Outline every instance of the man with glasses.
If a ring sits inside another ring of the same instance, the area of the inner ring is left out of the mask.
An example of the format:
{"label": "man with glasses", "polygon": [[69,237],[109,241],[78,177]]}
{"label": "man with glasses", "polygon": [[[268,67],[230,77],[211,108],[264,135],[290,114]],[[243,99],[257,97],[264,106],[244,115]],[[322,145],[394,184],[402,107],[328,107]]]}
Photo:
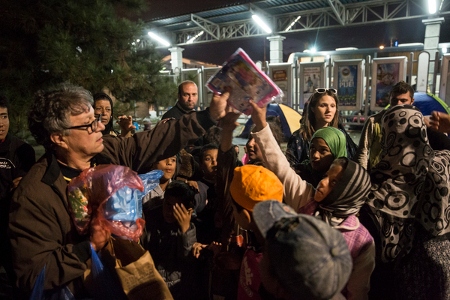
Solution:
{"label": "man with glasses", "polygon": [[189,142],[196,139],[224,115],[228,95],[214,96],[208,110],[186,114],[179,120],[171,120],[160,123],[151,131],[139,132],[129,138],[102,136],[102,131],[105,127],[94,113],[92,96],[90,92],[81,87],[70,85],[61,85],[51,90],[37,92],[28,117],[30,130],[37,142],[45,147],[46,152],[43,158],[38,161],[24,178],[14,194],[9,224],[9,235],[13,253],[13,264],[21,294],[18,298],[28,299],[37,276],[45,266],[46,273],[44,286],[46,290],[68,287],[76,298],[90,297],[82,286],[83,274],[87,267],[86,263],[90,256],[90,245],[97,251],[103,248],[110,235],[98,225],[91,225],[90,236],[80,236],[72,222],[68,206],[66,190],[68,182],[83,170],[99,164],[107,163],[124,165],[139,173],[150,172],[153,163],[176,154]]}

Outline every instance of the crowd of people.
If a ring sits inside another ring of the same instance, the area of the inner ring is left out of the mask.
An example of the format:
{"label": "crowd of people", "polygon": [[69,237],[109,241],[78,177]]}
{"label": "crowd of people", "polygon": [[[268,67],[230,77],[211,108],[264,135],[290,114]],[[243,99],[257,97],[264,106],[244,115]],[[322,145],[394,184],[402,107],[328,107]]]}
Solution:
{"label": "crowd of people", "polygon": [[[32,299],[39,287],[43,292],[39,299],[60,299],[62,291],[67,299],[102,299],[90,274],[97,256],[105,260],[116,239],[123,239],[96,217],[97,207],[88,206],[87,232],[76,227],[68,189],[72,180],[101,165],[125,166],[138,174],[159,171],[159,183],[139,200],[144,225],[136,245],[151,255],[146,268],[157,275],[146,279],[161,283],[152,285],[153,293],[145,294],[138,286],[115,295],[119,299],[320,299],[450,299],[450,220],[449,216],[450,174],[450,115],[436,112],[426,118],[414,105],[414,91],[406,82],[398,82],[389,93],[390,106],[367,120],[357,146],[341,124],[337,91],[331,88],[317,88],[305,106],[299,131],[292,135],[285,152],[279,147],[282,140],[280,124],[267,118],[267,109],[250,100],[251,116],[254,126],[245,145],[246,159],[241,161],[232,139],[240,113],[227,105],[230,94],[213,95],[209,107],[201,111],[195,109],[198,99],[198,88],[194,82],[186,81],[179,84],[177,104],[151,129],[136,133],[130,116],[114,116],[112,98],[104,92],[94,94],[79,86],[64,83],[35,94],[28,116],[29,129],[36,142],[44,146],[45,154],[35,162],[33,148],[9,133],[9,104],[6,98],[0,97],[0,190],[2,210],[1,245],[1,264],[7,278],[0,283],[11,287],[6,297],[13,299]],[[114,129],[114,117],[120,126],[120,133]],[[110,283],[121,283],[113,275]],[[93,193],[84,195],[89,200]]]}

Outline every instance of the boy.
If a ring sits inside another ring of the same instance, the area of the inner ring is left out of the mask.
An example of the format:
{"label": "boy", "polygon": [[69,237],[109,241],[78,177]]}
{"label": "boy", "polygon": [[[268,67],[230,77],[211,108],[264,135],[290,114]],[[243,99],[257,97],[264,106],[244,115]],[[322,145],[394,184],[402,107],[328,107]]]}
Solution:
{"label": "boy", "polygon": [[296,214],[292,208],[276,201],[266,201],[255,205],[253,212],[253,218],[258,228],[265,239],[264,255],[260,265],[262,283],[268,292],[277,299],[331,299],[342,299],[340,292],[347,282],[352,270],[352,259],[346,242],[341,233],[317,218],[303,214]]}
{"label": "boy", "polygon": [[274,200],[282,202],[283,198],[283,187],[276,175],[269,170],[261,166],[251,165],[246,165],[235,168],[233,179],[230,186],[230,192],[233,199],[232,205],[234,217],[239,226],[247,231],[247,248],[242,260],[238,286],[238,299],[261,299],[260,294],[260,280],[259,263],[262,257],[262,251],[261,247],[263,241],[262,237],[254,236],[258,231],[253,219],[252,213],[255,205],[260,202],[268,200]]}
{"label": "boy", "polygon": [[141,238],[142,244],[149,251],[153,258],[157,269],[163,278],[174,298],[175,299],[187,299],[185,295],[192,295],[192,284],[190,281],[194,277],[189,275],[192,270],[192,257],[190,253],[193,245],[196,241],[196,230],[194,224],[190,222],[194,204],[194,197],[195,193],[191,187],[184,182],[175,180],[168,185],[165,192],[163,205],[148,211],[144,211],[146,222],[146,234]]}

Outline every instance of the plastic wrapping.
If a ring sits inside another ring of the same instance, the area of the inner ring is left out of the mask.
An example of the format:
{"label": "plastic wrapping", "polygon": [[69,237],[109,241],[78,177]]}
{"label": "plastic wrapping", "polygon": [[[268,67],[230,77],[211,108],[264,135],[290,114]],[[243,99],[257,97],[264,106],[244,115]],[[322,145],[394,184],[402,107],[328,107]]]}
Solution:
{"label": "plastic wrapping", "polygon": [[79,176],[72,179],[68,186],[68,195],[69,205],[75,225],[78,230],[81,234],[87,233],[91,221],[95,218],[99,220],[101,224],[105,226],[115,235],[137,241],[142,233],[145,222],[142,218],[142,198],[159,184],[159,180],[163,172],[159,170],[155,170],[145,174],[139,175],[127,167],[115,165],[98,165],[98,166],[84,170]]}
{"label": "plastic wrapping", "polygon": [[252,110],[248,100],[252,99],[258,106],[263,107],[269,103],[274,102],[281,102],[283,95],[282,91],[264,72],[263,73],[240,47],[224,64],[218,72],[209,79],[206,85],[212,92],[221,94],[227,91],[231,93],[228,102],[231,106],[247,115],[251,114]]}

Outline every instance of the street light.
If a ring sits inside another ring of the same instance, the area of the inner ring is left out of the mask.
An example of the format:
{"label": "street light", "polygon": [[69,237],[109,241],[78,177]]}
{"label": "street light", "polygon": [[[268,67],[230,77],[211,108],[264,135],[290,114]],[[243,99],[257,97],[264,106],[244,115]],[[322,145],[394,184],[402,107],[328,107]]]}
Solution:
{"label": "street light", "polygon": [[252,17],[255,22],[267,33],[269,34],[273,32],[272,31],[271,29],[258,15],[254,14],[253,13]]}
{"label": "street light", "polygon": [[149,30],[148,34],[151,38],[157,41],[163,45],[167,47],[171,46],[170,45],[170,43],[166,40],[162,38],[156,34],[150,31]]}

